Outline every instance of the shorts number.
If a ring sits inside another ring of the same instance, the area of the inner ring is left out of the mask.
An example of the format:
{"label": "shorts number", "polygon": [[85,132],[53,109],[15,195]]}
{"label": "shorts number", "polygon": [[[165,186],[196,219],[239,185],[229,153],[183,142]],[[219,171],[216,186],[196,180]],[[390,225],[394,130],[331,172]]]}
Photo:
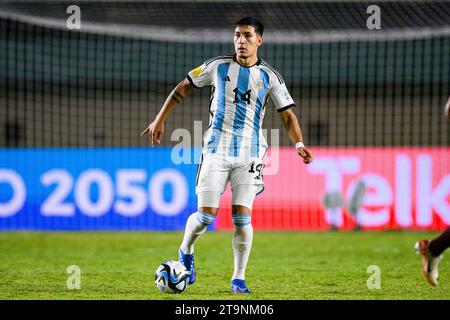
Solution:
{"label": "shorts number", "polygon": [[258,172],[258,175],[254,178],[261,180],[262,178],[262,170],[264,166],[264,164],[260,163],[255,166],[255,163],[253,162],[250,167],[249,173],[253,173]]}

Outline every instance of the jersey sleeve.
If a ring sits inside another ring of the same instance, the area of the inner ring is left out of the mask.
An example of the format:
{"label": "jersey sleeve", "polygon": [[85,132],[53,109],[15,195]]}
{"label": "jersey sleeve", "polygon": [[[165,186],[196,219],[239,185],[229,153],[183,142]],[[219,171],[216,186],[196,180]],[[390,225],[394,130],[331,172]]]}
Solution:
{"label": "jersey sleeve", "polygon": [[292,98],[284,82],[280,83],[277,79],[271,91],[271,98],[278,112],[281,112],[295,106],[295,103]]}
{"label": "jersey sleeve", "polygon": [[187,78],[194,87],[199,88],[213,84],[213,81],[214,63],[211,63],[207,64],[206,62],[187,73]]}

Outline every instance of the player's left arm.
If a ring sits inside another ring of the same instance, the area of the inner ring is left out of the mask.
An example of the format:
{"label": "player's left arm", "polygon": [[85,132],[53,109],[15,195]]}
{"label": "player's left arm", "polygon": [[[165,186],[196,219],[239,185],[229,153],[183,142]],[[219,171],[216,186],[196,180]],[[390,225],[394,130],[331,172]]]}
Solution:
{"label": "player's left arm", "polygon": [[310,164],[313,160],[313,156],[311,150],[310,150],[304,146],[303,141],[303,137],[299,123],[297,118],[295,114],[292,110],[292,108],[287,108],[289,109],[279,112],[279,113],[285,129],[290,139],[296,146],[297,151],[298,155],[302,157],[305,164]]}

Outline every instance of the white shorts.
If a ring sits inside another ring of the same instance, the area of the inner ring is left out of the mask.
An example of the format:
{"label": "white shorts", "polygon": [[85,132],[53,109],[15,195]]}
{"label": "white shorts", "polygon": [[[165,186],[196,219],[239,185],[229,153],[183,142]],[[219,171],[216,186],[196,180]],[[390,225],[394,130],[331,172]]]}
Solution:
{"label": "white shorts", "polygon": [[219,207],[220,196],[226,189],[228,182],[230,182],[232,193],[232,205],[243,205],[251,209],[255,196],[264,190],[263,171],[264,165],[262,159],[255,157],[244,158],[232,157],[225,155],[207,153],[203,153],[198,167],[196,183],[196,192],[199,197],[199,207]]}

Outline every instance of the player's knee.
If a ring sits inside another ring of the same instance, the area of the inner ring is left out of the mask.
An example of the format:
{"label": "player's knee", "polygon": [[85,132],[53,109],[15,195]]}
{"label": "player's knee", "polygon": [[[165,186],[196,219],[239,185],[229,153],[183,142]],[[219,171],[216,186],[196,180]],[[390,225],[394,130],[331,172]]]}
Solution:
{"label": "player's knee", "polygon": [[213,207],[199,207],[199,211],[205,213],[212,215],[217,215],[218,209],[219,208]]}
{"label": "player's knee", "polygon": [[196,219],[197,219],[202,225],[207,226],[213,223],[216,217],[216,215],[214,214],[210,214],[206,212],[202,211],[199,210],[194,214]]}
{"label": "player's knee", "polygon": [[243,227],[251,224],[251,213],[243,213],[234,211],[232,215],[232,221],[235,227]]}
{"label": "player's knee", "polygon": [[252,209],[247,206],[243,205],[232,205],[232,213],[235,214],[250,214],[252,213]]}

